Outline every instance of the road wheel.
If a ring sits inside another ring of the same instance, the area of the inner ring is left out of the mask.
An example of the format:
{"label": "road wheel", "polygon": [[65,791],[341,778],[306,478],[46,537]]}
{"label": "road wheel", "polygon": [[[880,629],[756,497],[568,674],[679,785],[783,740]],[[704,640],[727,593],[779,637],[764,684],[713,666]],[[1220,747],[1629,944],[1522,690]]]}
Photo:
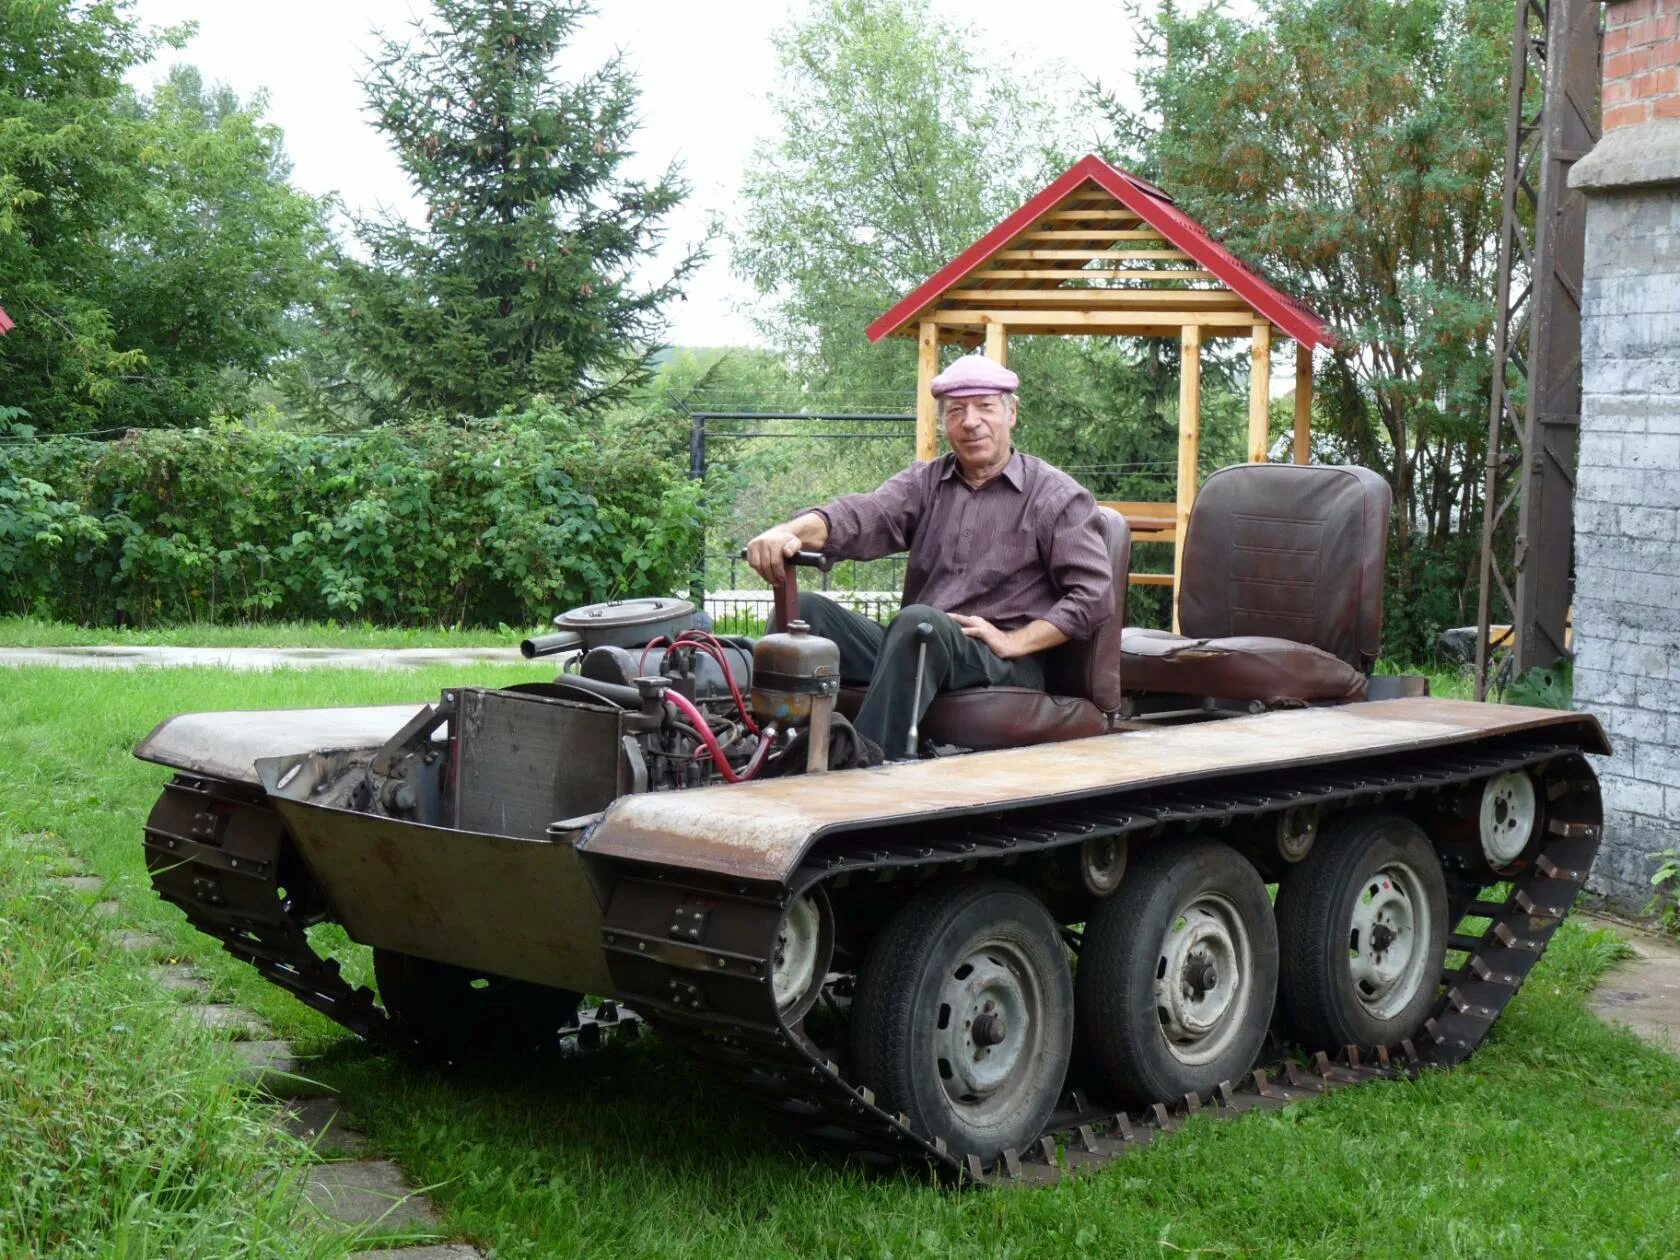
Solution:
{"label": "road wheel", "polygon": [[1443,968],[1448,931],[1447,892],[1440,861],[1424,833],[1409,819],[1390,812],[1357,810],[1333,818],[1306,859],[1288,871],[1278,893],[1277,914],[1283,969],[1280,994],[1290,1034],[1308,1050],[1334,1049],[1344,1045],[1393,1045],[1418,1031],[1434,1002]]}
{"label": "road wheel", "polygon": [[1237,1081],[1254,1063],[1264,1042],[1274,1003],[1278,972],[1277,937],[1266,888],[1254,866],[1227,845],[1212,841],[1166,842],[1137,854],[1117,892],[1098,903],[1087,924],[1080,955],[1077,987],[1081,1040],[1108,1094],[1128,1107],[1173,1100],[1192,1092],[1206,1094],[1223,1081]]}
{"label": "road wheel", "polygon": [[992,1161],[1006,1148],[1024,1149],[1047,1125],[1064,1082],[1073,1036],[1073,996],[1068,957],[1055,922],[1038,898],[1012,882],[995,880],[928,889],[901,907],[885,924],[859,977],[852,1014],[851,1041],[858,1079],[876,1091],[879,1104],[891,1112],[905,1112],[923,1135],[944,1138],[954,1153]]}
{"label": "road wheel", "polygon": [[463,968],[377,947],[373,952],[377,990],[388,1013],[399,1022],[402,1037],[411,1048],[428,1057],[454,1061],[555,1049],[560,1028],[575,1019],[581,996],[577,993]]}

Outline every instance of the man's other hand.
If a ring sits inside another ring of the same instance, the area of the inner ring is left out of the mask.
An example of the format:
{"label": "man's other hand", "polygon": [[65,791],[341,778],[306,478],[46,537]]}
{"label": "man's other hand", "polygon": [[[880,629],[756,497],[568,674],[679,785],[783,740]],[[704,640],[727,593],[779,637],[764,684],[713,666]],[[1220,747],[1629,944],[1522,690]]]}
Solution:
{"label": "man's other hand", "polygon": [[749,566],[774,587],[782,582],[788,559],[798,554],[803,548],[802,538],[787,526],[783,525],[771,528],[752,539],[747,545],[746,554]]}
{"label": "man's other hand", "polygon": [[1008,660],[1020,654],[1013,642],[1011,635],[995,626],[984,618],[972,615],[952,614],[950,618],[961,627],[965,636],[980,641],[1001,659]]}
{"label": "man's other hand", "polygon": [[967,637],[979,640],[1000,659],[1007,660],[1029,655],[1055,647],[1068,641],[1066,634],[1047,621],[1036,619],[1015,631],[1003,631],[982,617],[951,613],[952,620],[957,623]]}

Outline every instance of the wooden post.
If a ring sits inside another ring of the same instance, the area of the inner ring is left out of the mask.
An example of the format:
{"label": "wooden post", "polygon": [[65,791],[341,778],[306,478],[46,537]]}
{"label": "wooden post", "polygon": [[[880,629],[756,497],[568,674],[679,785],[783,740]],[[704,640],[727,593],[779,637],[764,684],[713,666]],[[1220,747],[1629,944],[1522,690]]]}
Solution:
{"label": "wooden post", "polygon": [[916,445],[916,460],[929,461],[937,456],[937,419],[934,399],[931,393],[931,385],[939,369],[938,355],[939,325],[932,320],[925,320],[920,324],[919,334]]}
{"label": "wooden post", "polygon": [[1296,346],[1296,373],[1294,409],[1293,459],[1296,464],[1303,465],[1310,461],[1310,434],[1313,380],[1312,350],[1307,344],[1298,342]]}
{"label": "wooden post", "polygon": [[1271,355],[1271,326],[1269,322],[1258,322],[1253,327],[1248,432],[1248,461],[1253,463],[1266,462],[1269,448],[1269,406]]}
{"label": "wooden post", "polygon": [[1002,367],[1007,367],[1007,339],[1008,331],[1006,325],[994,323],[986,326],[985,356]]}
{"label": "wooden post", "polygon": [[1184,324],[1181,329],[1181,370],[1178,427],[1179,438],[1176,498],[1177,502],[1174,556],[1173,609],[1173,628],[1178,631],[1178,598],[1185,540],[1190,513],[1196,495],[1198,478],[1201,327],[1195,324]]}

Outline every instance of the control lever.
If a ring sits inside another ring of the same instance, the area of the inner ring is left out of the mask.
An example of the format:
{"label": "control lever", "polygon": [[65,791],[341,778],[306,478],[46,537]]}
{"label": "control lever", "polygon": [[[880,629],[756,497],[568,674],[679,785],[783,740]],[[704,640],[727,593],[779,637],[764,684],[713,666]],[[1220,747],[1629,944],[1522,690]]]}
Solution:
{"label": "control lever", "polygon": [[[927,646],[935,631],[932,623],[922,622],[917,627],[914,634],[918,649],[914,688],[915,704],[920,709],[920,693],[924,676]],[[917,757],[918,741],[918,718],[913,717],[907,736],[906,757],[913,758]]]}
{"label": "control lever", "polygon": [[[784,561],[784,575],[782,584],[773,591],[773,609],[775,626],[784,633],[794,620],[799,619],[797,582],[794,567],[814,567],[826,573],[831,570],[834,562],[832,558],[820,552],[801,551]],[[747,553],[744,547],[738,554],[741,559],[747,559]]]}

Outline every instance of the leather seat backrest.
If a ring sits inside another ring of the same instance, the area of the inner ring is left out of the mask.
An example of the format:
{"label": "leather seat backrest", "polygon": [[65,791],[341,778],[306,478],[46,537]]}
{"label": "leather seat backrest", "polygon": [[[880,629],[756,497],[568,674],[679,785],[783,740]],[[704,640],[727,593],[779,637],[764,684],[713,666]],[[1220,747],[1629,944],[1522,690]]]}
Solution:
{"label": "leather seat backrest", "polygon": [[1370,470],[1352,466],[1243,464],[1216,471],[1203,484],[1191,512],[1183,551],[1179,603],[1179,632],[1192,638],[1271,637],[1308,644],[1334,655],[1356,669],[1368,672],[1380,651],[1384,573],[1391,495],[1387,481]]}
{"label": "leather seat backrest", "polygon": [[1114,575],[1114,615],[1100,626],[1092,639],[1065,644],[1045,654],[1046,690],[1053,695],[1076,696],[1088,699],[1108,714],[1121,708],[1121,635],[1125,620],[1131,549],[1131,531],[1124,517],[1110,508],[1098,507],[1102,528]]}

